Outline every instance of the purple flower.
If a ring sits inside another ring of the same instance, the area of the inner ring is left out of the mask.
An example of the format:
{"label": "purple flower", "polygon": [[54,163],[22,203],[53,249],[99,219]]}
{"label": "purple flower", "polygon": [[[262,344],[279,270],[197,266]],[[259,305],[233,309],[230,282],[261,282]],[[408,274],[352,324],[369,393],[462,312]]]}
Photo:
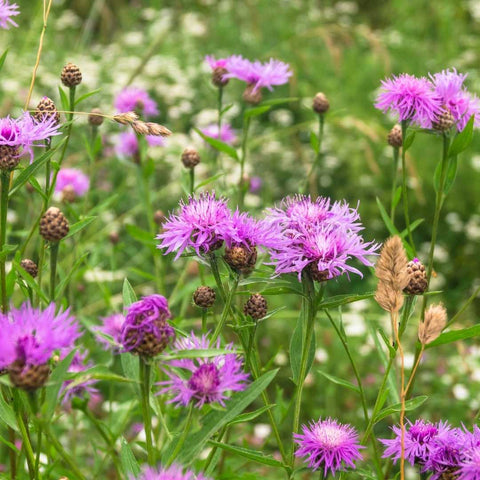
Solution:
{"label": "purple flower", "polygon": [[15,16],[20,14],[19,8],[17,4],[11,4],[6,0],[0,0],[0,28],[7,29],[9,28],[9,24],[18,27],[18,25],[13,21],[11,17]]}
{"label": "purple flower", "polygon": [[220,68],[227,69],[228,71],[228,65],[230,57],[217,59],[212,55],[206,55],[205,60],[208,64],[212,70],[214,70]]}
{"label": "purple flower", "polygon": [[71,314],[69,309],[55,313],[56,307],[53,302],[44,310],[37,309],[25,302],[20,308],[12,308],[7,314],[0,314],[0,370],[8,367],[15,362],[25,368],[32,366],[47,364],[54,352],[61,349],[72,349],[74,341],[80,336],[77,323]]}
{"label": "purple flower", "polygon": [[[164,369],[169,380],[158,383],[163,387],[158,394],[170,393],[175,396],[167,403],[174,403],[185,406],[194,401],[196,406],[200,408],[206,403],[218,402],[221,406],[225,406],[225,402],[230,396],[231,392],[245,390],[248,375],[242,371],[242,362],[231,344],[225,347],[227,353],[208,358],[186,358],[165,362],[174,370]],[[220,349],[220,339],[216,341],[215,345],[210,345],[207,335],[197,338],[192,331],[190,336],[176,340],[173,349],[173,353],[178,353],[190,350],[207,350],[212,347]],[[185,374],[180,375],[176,369],[186,370]]]}
{"label": "purple flower", "polygon": [[[68,380],[63,383],[60,394],[63,395],[62,403],[65,407],[69,405],[73,397],[82,397],[86,395],[90,395],[99,391],[91,386],[97,382],[97,380],[87,378],[80,382],[76,380]],[[85,371],[88,369],[93,367],[93,363],[86,360],[88,353],[87,351],[82,352],[76,351],[68,369],[68,373],[80,373]],[[63,356],[67,356],[68,352],[66,352]]]}
{"label": "purple flower", "polygon": [[392,112],[398,115],[398,121],[406,120],[411,122],[424,128],[431,128],[437,117],[442,111],[442,105],[434,89],[434,85],[425,77],[418,78],[408,74],[401,74],[382,81],[381,93],[377,96],[375,107],[386,113],[388,111]]}
{"label": "purple flower", "polygon": [[[115,148],[117,155],[124,157],[131,157],[137,155],[139,149],[139,145],[137,135],[133,132],[130,131],[119,134]],[[165,138],[160,136],[146,135],[145,138],[148,145],[152,147],[159,146],[165,146],[166,143]]]}
{"label": "purple flower", "polygon": [[480,480],[480,447],[476,447],[465,451],[463,460],[461,462],[457,471],[455,473],[459,476],[455,477],[458,480]]}
{"label": "purple flower", "polygon": [[250,178],[249,187],[249,192],[253,194],[256,194],[260,192],[263,184],[263,182],[262,178],[257,176],[254,176]]}
{"label": "purple flower", "polygon": [[103,325],[94,327],[93,330],[98,333],[112,337],[112,342],[106,339],[100,335],[97,336],[97,339],[103,344],[105,348],[110,349],[117,349],[112,343],[117,344],[120,348],[121,340],[121,333],[123,325],[125,321],[125,316],[119,313],[117,313],[106,317],[101,318]]}
{"label": "purple flower", "polygon": [[212,124],[200,130],[205,135],[212,138],[217,139],[227,144],[231,145],[236,142],[237,138],[230,124],[225,123],[221,125],[220,136],[219,134],[218,125]]}
{"label": "purple flower", "polygon": [[193,248],[199,256],[220,247],[227,236],[231,235],[232,225],[232,216],[225,199],[217,199],[214,193],[200,194],[198,198],[190,197],[187,204],[181,202],[179,214],[171,214],[163,225],[163,232],[155,237],[162,242],[157,247],[161,249],[166,249],[165,254],[175,251],[177,252],[176,259],[188,248]]}
{"label": "purple flower", "polygon": [[287,83],[292,73],[288,64],[272,58],[267,63],[262,63],[259,61],[252,62],[240,56],[231,56],[229,60],[227,69],[229,73],[225,75],[225,78],[236,78],[245,82],[249,85],[253,85],[253,93],[259,89],[265,87],[271,91],[273,85],[281,85]]}
{"label": "purple flower", "polygon": [[268,209],[265,221],[275,233],[270,236],[271,241],[268,245],[277,275],[284,273],[297,273],[300,281],[303,270],[307,268],[313,279],[319,281],[327,280],[349,272],[363,276],[359,270],[347,263],[354,257],[367,266],[373,265],[366,256],[373,255],[380,246],[372,242],[365,242],[358,232],[363,229],[359,220],[359,215],[356,209],[351,208],[346,202],[336,202],[331,204],[330,199],[320,197],[313,201],[309,197],[299,195],[293,198],[288,197],[282,201],[280,207]]}
{"label": "purple flower", "polygon": [[480,126],[480,101],[476,96],[469,93],[463,84],[467,76],[466,74],[460,74],[454,69],[450,70],[448,69],[438,73],[434,74],[431,78],[433,82],[436,94],[442,106],[448,108],[456,123],[457,130],[461,132],[472,115],[475,117],[475,126]]}
{"label": "purple flower", "polygon": [[299,444],[300,448],[295,452],[295,456],[300,457],[304,457],[311,469],[316,470],[322,467],[325,478],[330,470],[333,476],[336,471],[342,469],[346,466],[355,468],[354,461],[362,458],[359,449],[364,448],[359,445],[358,435],[353,427],[347,424],[342,424],[334,419],[328,418],[324,420],[319,419],[319,422],[311,422],[310,425],[302,425],[303,434],[294,434],[294,441]]}
{"label": "purple flower", "polygon": [[[450,426],[445,422],[440,421],[436,424],[417,419],[413,425],[409,420],[405,426],[404,445],[404,457],[412,466],[416,463],[424,465],[428,460],[435,447],[435,439],[439,436],[443,436],[450,430]],[[394,438],[390,439],[379,439],[386,447],[382,458],[392,458],[394,464],[401,456],[401,428],[398,426],[393,426]]]}
{"label": "purple flower", "polygon": [[211,480],[210,478],[206,477],[202,474],[195,475],[193,471],[187,469],[185,470],[179,465],[174,464],[169,467],[164,468],[160,467],[155,468],[148,466],[142,468],[142,471],[139,476],[131,477],[131,480]]}
{"label": "purple flower", "polygon": [[76,197],[80,197],[84,195],[88,190],[90,185],[90,181],[87,175],[85,175],[82,171],[78,169],[68,168],[61,168],[58,172],[56,185],[55,188],[55,192],[61,193],[66,189],[73,191]]}
{"label": "purple flower", "polygon": [[121,113],[133,111],[141,112],[144,116],[155,116],[159,113],[156,102],[151,98],[145,90],[135,87],[126,87],[116,96],[114,104],[117,111]]}
{"label": "purple flower", "polygon": [[124,322],[121,330],[120,341],[126,351],[145,356],[154,356],[163,351],[170,342],[175,336],[175,330],[166,322],[171,316],[166,298],[161,295],[153,294],[142,298],[140,301],[135,302],[128,307]]}

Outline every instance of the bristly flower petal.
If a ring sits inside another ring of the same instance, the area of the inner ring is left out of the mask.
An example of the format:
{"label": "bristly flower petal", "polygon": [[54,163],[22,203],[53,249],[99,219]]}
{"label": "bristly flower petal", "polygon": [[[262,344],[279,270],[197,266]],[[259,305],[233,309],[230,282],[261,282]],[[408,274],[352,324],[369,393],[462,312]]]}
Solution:
{"label": "bristly flower petal", "polygon": [[18,27],[18,24],[13,21],[12,17],[20,14],[18,5],[14,3],[10,4],[8,0],[0,0],[0,28],[8,29],[10,25]]}

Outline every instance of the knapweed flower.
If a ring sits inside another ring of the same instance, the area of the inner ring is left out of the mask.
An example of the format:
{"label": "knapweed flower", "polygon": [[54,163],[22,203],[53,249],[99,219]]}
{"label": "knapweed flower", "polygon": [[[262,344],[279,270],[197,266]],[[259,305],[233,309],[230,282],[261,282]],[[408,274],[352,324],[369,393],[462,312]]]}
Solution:
{"label": "knapweed flower", "polygon": [[[118,135],[115,147],[115,151],[118,156],[127,158],[130,157],[136,157],[139,152],[139,142],[137,136],[134,132],[128,131],[129,132],[124,132]],[[165,138],[160,136],[145,135],[145,139],[150,147],[165,146],[166,142]]]}
{"label": "knapweed flower", "polygon": [[424,128],[431,128],[437,118],[442,112],[442,105],[440,99],[434,90],[434,86],[431,81],[424,77],[418,78],[412,75],[406,74],[401,74],[381,81],[381,91],[376,100],[375,107],[379,109],[385,113],[389,111],[397,115],[400,122],[405,120]]}
{"label": "knapweed flower", "polygon": [[163,225],[163,230],[156,238],[162,242],[156,247],[165,250],[165,254],[176,251],[176,260],[187,249],[194,249],[199,256],[212,251],[221,247],[225,239],[230,233],[232,229],[232,215],[224,198],[217,199],[214,193],[204,193],[196,197],[190,197],[186,204],[181,200],[179,214],[171,214]]}
{"label": "knapweed flower", "polygon": [[362,459],[360,452],[360,446],[357,432],[352,426],[340,423],[334,419],[329,418],[316,422],[312,422],[308,425],[302,425],[303,434],[294,434],[294,440],[300,447],[294,454],[298,457],[304,457],[310,468],[314,470],[322,469],[325,478],[330,470],[333,476],[336,471],[348,467],[355,468],[354,461]]}
{"label": "knapweed flower", "polygon": [[460,74],[454,69],[448,69],[431,76],[435,93],[442,107],[448,111],[452,116],[458,131],[462,131],[472,115],[474,116],[474,123],[476,127],[480,126],[480,101],[476,96],[469,93],[464,85],[467,74]]}
{"label": "knapweed flower", "polygon": [[62,193],[66,199],[71,200],[84,195],[88,190],[90,185],[90,181],[88,176],[84,174],[81,170],[72,168],[61,168],[58,172],[55,188],[55,192]]}
{"label": "knapweed flower", "polygon": [[480,446],[466,450],[463,457],[462,461],[459,463],[458,468],[454,472],[456,476],[454,478],[458,480],[480,480]]}
{"label": "knapweed flower", "polygon": [[[205,403],[217,402],[224,407],[226,401],[230,396],[232,392],[245,390],[248,375],[242,371],[243,363],[231,344],[225,347],[226,353],[208,358],[187,358],[167,361],[164,370],[169,380],[158,383],[163,387],[158,394],[168,393],[174,396],[167,402],[185,406],[192,402],[200,409]],[[190,336],[179,339],[173,344],[173,353],[177,353],[192,350],[206,350],[210,348],[220,348],[219,338],[212,347],[207,336],[196,337],[192,331]],[[171,371],[168,366],[175,367]],[[180,374],[179,369],[185,373]]]}
{"label": "knapweed flower", "polygon": [[132,480],[212,480],[200,473],[196,475],[194,472],[188,469],[184,469],[178,465],[174,464],[167,468],[160,467],[155,468],[149,466],[143,467],[139,476],[129,478]]}
{"label": "knapweed flower", "polygon": [[[435,447],[435,439],[439,436],[443,436],[450,430],[450,426],[445,422],[432,423],[421,420],[416,420],[414,424],[407,420],[405,427],[404,442],[404,457],[411,465],[418,464],[424,465]],[[391,458],[395,464],[401,457],[402,450],[401,441],[402,432],[400,426],[393,426],[394,437],[391,439],[379,439],[386,447],[382,458]]]}
{"label": "knapweed flower", "polygon": [[[101,335],[96,336],[98,340],[106,349],[119,348],[121,345],[121,333],[125,317],[123,314],[118,313],[105,317],[101,317],[102,325],[94,327],[93,330],[98,333],[111,337],[111,341],[107,340]],[[117,344],[117,347],[114,345]]]}
{"label": "knapweed flower", "polygon": [[320,197],[313,201],[307,196],[298,195],[294,197],[288,197],[282,201],[279,207],[267,210],[265,223],[271,226],[273,241],[268,245],[271,257],[275,266],[275,271],[277,275],[284,273],[297,273],[299,280],[305,268],[315,281],[327,280],[349,272],[362,276],[361,272],[356,268],[350,265],[349,261],[354,257],[367,266],[373,265],[366,256],[373,255],[380,246],[372,242],[365,242],[359,233],[363,228],[359,221],[360,217],[356,209],[352,208],[345,202],[337,202],[331,203],[330,199]]}
{"label": "knapweed flower", "polygon": [[226,123],[222,123],[219,135],[219,131],[218,126],[213,124],[201,129],[200,129],[203,134],[209,137],[220,140],[224,143],[231,145],[236,142],[237,138],[230,124]]}
{"label": "knapweed flower", "polygon": [[205,60],[212,70],[219,69],[217,68],[222,68],[227,69],[229,58],[223,58],[217,59],[212,55],[207,55],[206,57],[205,55]]}
{"label": "knapweed flower", "polygon": [[13,21],[12,17],[20,14],[18,5],[14,3],[12,4],[9,3],[8,0],[0,0],[0,28],[8,29],[10,24],[14,26],[17,27],[19,26]]}
{"label": "knapweed flower", "polygon": [[[87,378],[81,381],[75,380],[68,380],[63,383],[60,394],[63,395],[62,404],[68,407],[73,397],[84,397],[85,395],[89,396],[99,391],[91,386],[97,382],[97,380],[91,378]],[[68,369],[68,373],[79,373],[84,372],[93,366],[93,362],[87,360],[88,352],[84,351],[83,352],[77,351],[75,353],[71,363]],[[64,357],[68,352],[62,356]]]}
{"label": "knapweed flower", "polygon": [[210,55],[205,56],[205,60],[208,64],[212,70],[212,83],[217,87],[223,87],[229,83],[229,79],[224,76],[228,73],[228,65],[230,58],[215,59],[215,57]]}
{"label": "knapweed flower", "polygon": [[64,349],[72,350],[74,342],[80,335],[77,324],[69,309],[55,313],[56,307],[53,302],[44,310],[33,308],[29,303],[25,303],[19,308],[12,308],[8,313],[0,314],[0,370],[8,369],[13,385],[26,389],[35,389],[40,387],[45,383],[50,371],[48,363],[54,352]]}
{"label": "knapweed flower", "polygon": [[133,111],[138,112],[147,117],[151,116],[155,116],[159,113],[156,102],[151,98],[145,90],[135,87],[126,87],[116,96],[114,104],[117,111],[121,113],[131,112]]}
{"label": "knapweed flower", "polygon": [[157,355],[165,349],[175,336],[175,332],[168,322],[171,316],[166,298],[158,294],[155,294],[144,297],[138,301],[133,303],[128,307],[124,322],[122,326],[120,341],[126,351],[143,356],[150,357]]}

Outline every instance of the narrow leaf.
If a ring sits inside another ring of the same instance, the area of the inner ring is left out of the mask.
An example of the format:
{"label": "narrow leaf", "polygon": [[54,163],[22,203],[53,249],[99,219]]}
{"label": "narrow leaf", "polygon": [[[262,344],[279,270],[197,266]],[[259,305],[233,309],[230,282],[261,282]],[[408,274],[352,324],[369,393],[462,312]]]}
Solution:
{"label": "narrow leaf", "polygon": [[[375,423],[390,415],[401,411],[402,406],[401,402],[386,408],[379,412],[375,419]],[[417,408],[425,402],[429,397],[424,395],[423,396],[419,396],[411,399],[405,402],[405,411],[411,411]]]}
{"label": "narrow leaf", "polygon": [[473,130],[475,117],[476,116],[472,115],[469,120],[464,129],[455,137],[450,146],[448,152],[448,156],[451,157],[455,156],[467,149],[471,143],[473,138]]}
{"label": "narrow leaf", "polygon": [[146,245],[151,246],[155,246],[157,242],[150,232],[144,230],[132,224],[127,224],[126,229],[130,236],[136,240]]}
{"label": "narrow leaf", "polygon": [[336,308],[343,305],[356,302],[362,300],[366,299],[373,298],[376,292],[369,292],[371,293],[359,294],[345,294],[333,296],[319,303],[317,306],[318,309],[331,309]]}
{"label": "narrow leaf", "polygon": [[77,222],[71,226],[68,235],[64,238],[67,238],[71,237],[86,227],[98,217],[94,216],[89,216]]}
{"label": "narrow leaf", "polygon": [[1,56],[0,59],[0,70],[2,69],[8,53],[8,49],[7,48]]}
{"label": "narrow leaf", "polygon": [[359,394],[360,392],[359,388],[355,385],[350,382],[347,381],[338,377],[334,376],[320,370],[318,370],[318,372],[333,383],[340,385],[349,389]]}
{"label": "narrow leaf", "polygon": [[239,162],[239,158],[235,148],[217,139],[208,136],[204,134],[198,129],[194,129],[204,140],[217,150],[226,154],[235,160]]}
{"label": "narrow leaf", "polygon": [[75,105],[77,105],[79,104],[86,99],[100,92],[101,91],[100,87],[99,89],[94,90],[85,94],[81,96],[77,99],[75,101]]}
{"label": "narrow leaf", "polygon": [[310,144],[314,152],[314,153],[318,155],[319,149],[319,140],[317,136],[314,132],[310,132]]}
{"label": "narrow leaf", "polygon": [[447,195],[453,185],[454,182],[456,177],[457,169],[457,157],[456,155],[449,158],[449,162],[447,168],[445,183],[443,191],[444,195]]}
{"label": "narrow leaf", "polygon": [[228,423],[228,426],[234,425],[236,424],[248,422],[253,420],[261,415],[265,412],[276,406],[275,404],[270,404],[254,411],[237,416],[234,420]]}
{"label": "narrow leaf", "polygon": [[411,131],[407,133],[403,146],[405,152],[410,148],[413,143],[416,133],[415,131]]}
{"label": "narrow leaf", "polygon": [[18,429],[16,421],[15,414],[11,406],[7,403],[2,393],[0,396],[0,419],[7,425],[14,430],[18,431]]}
{"label": "narrow leaf", "polygon": [[437,339],[430,343],[426,347],[427,349],[436,346],[451,343],[456,341],[463,340],[475,337],[480,336],[480,325],[476,325],[471,327],[463,329],[446,332],[440,335]]}
{"label": "narrow leaf", "polygon": [[269,105],[263,105],[245,110],[244,114],[244,118],[247,119],[256,117],[270,110],[271,106]]}
{"label": "narrow leaf", "polygon": [[391,235],[398,235],[399,233],[398,231],[392,222],[387,212],[382,203],[378,197],[376,197],[377,206],[378,206],[383,221],[388,230]]}
{"label": "narrow leaf", "polygon": [[127,440],[123,436],[121,439],[120,460],[125,478],[130,478],[133,474],[136,478],[140,472],[140,468],[136,459]]}
{"label": "narrow leaf", "polygon": [[125,278],[124,281],[122,291],[124,308],[128,307],[129,306],[133,303],[137,301],[137,298],[135,293],[132,287],[127,278]]}

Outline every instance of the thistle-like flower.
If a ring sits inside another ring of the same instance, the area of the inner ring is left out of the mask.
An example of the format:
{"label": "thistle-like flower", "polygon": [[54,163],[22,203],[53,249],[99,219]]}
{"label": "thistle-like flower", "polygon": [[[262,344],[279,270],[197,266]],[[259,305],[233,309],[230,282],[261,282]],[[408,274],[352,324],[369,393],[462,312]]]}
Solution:
{"label": "thistle-like flower", "polygon": [[117,111],[124,113],[133,111],[138,112],[147,117],[151,116],[155,116],[159,113],[156,102],[152,99],[146,91],[137,87],[126,87],[116,96],[114,104]]}
{"label": "thistle-like flower", "polygon": [[55,188],[55,192],[64,194],[67,199],[82,197],[88,190],[90,185],[90,181],[88,176],[84,174],[81,170],[72,168],[61,168],[58,172]]}
{"label": "thistle-like flower", "polygon": [[361,448],[356,430],[351,426],[347,424],[342,424],[334,419],[329,418],[316,422],[311,422],[310,425],[302,425],[303,434],[294,434],[294,440],[300,447],[294,454],[298,457],[304,457],[310,468],[314,470],[322,469],[325,478],[330,470],[333,476],[337,470],[342,470],[347,466],[355,469],[354,461],[362,459],[360,452]]}
{"label": "thistle-like flower", "polygon": [[[230,398],[231,392],[245,390],[248,376],[242,369],[242,361],[234,349],[232,343],[225,347],[226,353],[208,358],[198,358],[194,359],[188,358],[168,361],[165,365],[174,367],[174,369],[163,368],[169,379],[158,384],[162,387],[159,394],[169,393],[174,396],[169,402],[185,406],[192,402],[200,409],[205,403],[217,402],[224,407],[226,399]],[[190,336],[177,340],[173,346],[174,353],[191,350],[208,350],[211,346],[207,336],[196,337],[192,331]],[[220,339],[215,342],[214,348],[220,348]]]}
{"label": "thistle-like flower", "polygon": [[196,475],[192,470],[186,469],[178,465],[174,464],[169,467],[159,467],[155,468],[149,466],[143,467],[141,473],[137,476],[129,478],[132,480],[212,480],[200,473]]}
{"label": "thistle-like flower", "polygon": [[0,28],[8,29],[10,25],[18,27],[17,23],[14,22],[12,18],[13,17],[20,14],[18,5],[14,3],[12,4],[7,0],[0,0]]}

